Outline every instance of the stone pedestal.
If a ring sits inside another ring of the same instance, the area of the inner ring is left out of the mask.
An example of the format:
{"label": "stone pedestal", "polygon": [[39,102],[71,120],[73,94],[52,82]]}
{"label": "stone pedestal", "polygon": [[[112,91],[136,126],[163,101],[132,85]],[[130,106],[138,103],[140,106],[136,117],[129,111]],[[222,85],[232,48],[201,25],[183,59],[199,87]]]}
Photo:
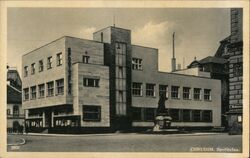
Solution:
{"label": "stone pedestal", "polygon": [[160,115],[156,116],[155,120],[155,124],[153,130],[154,131],[160,131],[165,129],[169,129],[171,125],[172,118],[168,115]]}

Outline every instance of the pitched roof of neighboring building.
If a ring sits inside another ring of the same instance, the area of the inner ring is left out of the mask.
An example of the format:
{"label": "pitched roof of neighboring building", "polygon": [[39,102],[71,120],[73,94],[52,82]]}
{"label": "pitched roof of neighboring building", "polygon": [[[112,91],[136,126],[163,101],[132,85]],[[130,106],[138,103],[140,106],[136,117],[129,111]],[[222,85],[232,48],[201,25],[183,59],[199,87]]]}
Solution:
{"label": "pitched roof of neighboring building", "polygon": [[226,55],[225,52],[225,48],[230,42],[231,36],[229,36],[224,39],[220,41],[220,45],[216,52],[214,56],[216,57],[220,57],[225,56],[227,58],[225,55]]}
{"label": "pitched roof of neighboring building", "polygon": [[12,68],[9,68],[7,72],[7,81],[10,81],[11,86],[12,86],[18,89],[19,90],[21,90],[22,82],[19,74],[17,70]]}
{"label": "pitched roof of neighboring building", "polygon": [[223,58],[214,57],[210,56],[207,57],[200,60],[199,59],[199,63],[203,64],[208,63],[214,63],[223,64],[227,63],[227,60]]}
{"label": "pitched roof of neighboring building", "polygon": [[20,91],[14,87],[10,85],[7,85],[7,103],[17,103],[21,104],[22,102],[22,95],[21,91]]}

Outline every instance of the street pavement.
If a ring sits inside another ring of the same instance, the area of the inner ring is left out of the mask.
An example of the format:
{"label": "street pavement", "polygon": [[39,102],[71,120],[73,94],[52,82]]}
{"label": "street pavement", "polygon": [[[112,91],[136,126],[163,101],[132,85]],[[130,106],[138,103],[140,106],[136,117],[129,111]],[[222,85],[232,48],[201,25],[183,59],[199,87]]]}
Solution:
{"label": "street pavement", "polygon": [[184,135],[173,134],[169,135],[149,134],[140,134],[132,133],[128,134],[121,133],[117,134],[113,133],[115,134],[87,135],[62,136],[58,135],[8,135],[8,137],[15,138],[21,138],[25,139],[25,144],[18,147],[14,146],[7,146],[8,151],[21,152],[19,151],[46,152],[225,152],[229,153],[238,152],[236,153],[242,152],[242,135],[229,135],[225,133],[215,134],[200,134]]}

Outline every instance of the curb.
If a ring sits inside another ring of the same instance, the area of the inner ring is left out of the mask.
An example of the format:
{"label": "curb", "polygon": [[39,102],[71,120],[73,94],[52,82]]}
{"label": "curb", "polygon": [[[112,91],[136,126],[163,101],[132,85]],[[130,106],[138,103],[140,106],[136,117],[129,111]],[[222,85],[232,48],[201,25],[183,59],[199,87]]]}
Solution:
{"label": "curb", "polygon": [[139,135],[137,134],[146,135],[156,135],[173,136],[196,136],[209,135],[213,135],[228,134],[226,133],[189,133],[185,134],[183,133],[175,134],[177,133],[173,134],[156,133],[117,133],[101,134],[81,134],[77,135],[73,134],[49,134],[33,133],[27,133],[29,134],[25,134],[23,135],[32,136],[54,136],[71,137],[81,137],[98,136],[110,136],[123,134],[128,135],[134,134]]}
{"label": "curb", "polygon": [[7,146],[20,146],[25,144],[26,143],[25,139],[22,138],[18,138],[22,140],[22,142],[20,143],[7,144]]}

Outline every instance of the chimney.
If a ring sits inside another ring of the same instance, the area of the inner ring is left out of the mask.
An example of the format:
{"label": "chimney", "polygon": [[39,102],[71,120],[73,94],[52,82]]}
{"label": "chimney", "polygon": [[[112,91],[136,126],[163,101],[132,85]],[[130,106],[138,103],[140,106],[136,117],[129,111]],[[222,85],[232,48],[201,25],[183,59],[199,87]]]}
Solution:
{"label": "chimney", "polygon": [[176,64],[175,51],[175,31],[173,34],[173,51],[172,64],[172,71],[173,73],[176,69]]}

